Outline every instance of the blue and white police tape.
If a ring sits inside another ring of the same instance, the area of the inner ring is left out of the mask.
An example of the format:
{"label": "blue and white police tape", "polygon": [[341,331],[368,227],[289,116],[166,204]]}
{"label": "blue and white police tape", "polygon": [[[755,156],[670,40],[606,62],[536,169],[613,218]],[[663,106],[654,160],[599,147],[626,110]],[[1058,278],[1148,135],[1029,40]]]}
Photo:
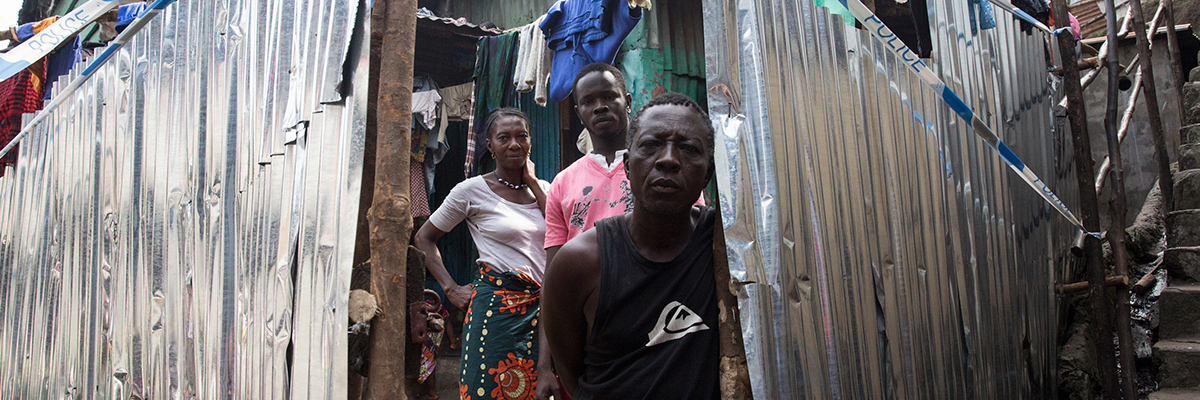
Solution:
{"label": "blue and white police tape", "polygon": [[1082,223],[1054,193],[1011,150],[946,84],[914,53],[871,11],[859,0],[840,0],[854,16],[870,33],[878,38],[922,80],[930,86],[934,92],[939,93],[944,101],[953,111],[970,124],[978,136],[988,143],[1015,172],[1047,202],[1061,213],[1068,221],[1087,234],[1100,238],[1099,232],[1089,232]]}
{"label": "blue and white police tape", "polygon": [[0,81],[7,79],[44,57],[81,29],[86,26],[111,9],[121,4],[121,0],[92,0],[73,10],[56,21],[49,27],[38,33],[10,51],[0,54]]}
{"label": "blue and white police tape", "polygon": [[1038,29],[1048,33],[1053,33],[1050,28],[1021,9],[1014,6],[1006,0],[990,0],[991,3],[1001,8],[1023,20],[1031,24]]}
{"label": "blue and white police tape", "polygon": [[4,148],[0,150],[0,158],[5,155],[62,103],[76,90],[92,76],[96,70],[100,67],[127,43],[140,30],[166,7],[176,0],[156,0],[135,20],[128,26],[110,43],[108,47],[87,66],[78,77],[53,97],[50,103],[43,108]]}

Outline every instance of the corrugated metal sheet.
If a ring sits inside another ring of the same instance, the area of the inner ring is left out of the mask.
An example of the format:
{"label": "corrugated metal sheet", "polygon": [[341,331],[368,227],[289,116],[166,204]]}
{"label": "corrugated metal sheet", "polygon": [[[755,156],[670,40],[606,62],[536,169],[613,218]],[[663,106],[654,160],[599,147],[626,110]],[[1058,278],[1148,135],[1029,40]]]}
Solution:
{"label": "corrugated metal sheet", "polygon": [[[1071,261],[1066,251],[1076,232],[1032,191],[918,79],[867,32],[849,27],[809,0],[705,0],[704,6],[709,107],[717,132],[717,173],[732,276],[737,290],[755,398],[766,399],[1002,399],[1055,397],[1057,300],[1052,287]],[[1072,207],[1078,207],[1067,134],[1053,128],[1051,78],[1046,74],[1044,36],[1023,34],[1011,18],[997,18],[998,28],[972,34],[965,2],[929,2],[933,52],[927,63]]]}
{"label": "corrugated metal sheet", "polygon": [[656,95],[669,91],[679,92],[695,99],[704,107],[706,100],[704,93],[704,70],[705,66],[702,10],[691,3],[679,0],[662,0],[654,3],[652,10],[644,11],[642,20],[625,41],[615,63],[621,68],[633,98],[632,105],[635,111]]}
{"label": "corrugated metal sheet", "polygon": [[310,0],[287,2],[180,0],[161,14],[21,144],[18,166],[0,180],[0,383],[4,398],[344,398],[346,391],[346,307],[360,186],[366,106],[365,17],[357,0]]}

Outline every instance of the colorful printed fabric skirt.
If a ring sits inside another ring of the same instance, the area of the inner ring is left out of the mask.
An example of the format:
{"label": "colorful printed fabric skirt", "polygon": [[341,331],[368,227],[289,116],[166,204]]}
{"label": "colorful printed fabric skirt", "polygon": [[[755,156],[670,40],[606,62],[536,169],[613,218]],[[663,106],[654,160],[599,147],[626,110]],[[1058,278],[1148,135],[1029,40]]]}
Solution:
{"label": "colorful printed fabric skirt", "polygon": [[480,276],[476,281],[462,335],[462,354],[459,385],[461,399],[533,399],[536,391],[538,348],[538,315],[540,303],[540,285],[526,274],[514,271],[500,272],[486,265],[481,267]]}

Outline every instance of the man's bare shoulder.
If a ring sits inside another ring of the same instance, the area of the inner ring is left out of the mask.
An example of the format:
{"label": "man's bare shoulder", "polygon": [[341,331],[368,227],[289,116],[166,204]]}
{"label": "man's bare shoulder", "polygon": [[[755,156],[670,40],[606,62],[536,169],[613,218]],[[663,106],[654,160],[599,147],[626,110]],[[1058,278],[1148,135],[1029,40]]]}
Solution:
{"label": "man's bare shoulder", "polygon": [[564,244],[553,259],[551,269],[560,270],[565,273],[576,276],[583,274],[593,276],[599,272],[599,263],[598,238],[595,229],[589,229]]}

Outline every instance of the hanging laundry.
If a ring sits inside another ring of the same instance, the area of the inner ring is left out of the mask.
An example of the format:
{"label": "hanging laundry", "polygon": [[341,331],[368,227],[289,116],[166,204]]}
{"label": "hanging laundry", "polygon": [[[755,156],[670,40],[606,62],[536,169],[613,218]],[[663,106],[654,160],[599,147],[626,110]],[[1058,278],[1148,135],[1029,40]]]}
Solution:
{"label": "hanging laundry", "polygon": [[538,26],[545,18],[544,14],[533,23],[521,28],[520,33],[520,39],[519,58],[516,67],[514,83],[518,92],[528,92],[537,89],[542,93],[543,99],[539,104],[544,106],[545,102],[546,84],[552,59],[552,55],[547,46],[545,36]]}
{"label": "hanging laundry", "polygon": [[519,38],[519,31],[514,31],[493,37],[481,37],[478,42],[478,50],[474,77],[475,89],[472,130],[468,135],[468,144],[464,166],[465,175],[468,178],[479,174],[477,158],[485,152],[484,143],[486,136],[483,123],[490,112],[499,107],[515,107],[518,96],[512,83],[517,57],[517,49]]}
{"label": "hanging laundry", "polygon": [[473,111],[472,93],[474,89],[474,83],[466,83],[459,85],[440,89],[439,91],[442,97],[442,105],[446,118],[453,121],[465,121],[471,118]]}
{"label": "hanging laundry", "polygon": [[115,11],[110,10],[109,14],[114,14],[116,18],[111,18],[101,17],[97,22],[101,30],[101,40],[107,41],[112,39],[137,18],[141,16],[147,9],[147,4],[144,2],[138,2],[119,6]]}
{"label": "hanging laundry", "polygon": [[433,90],[438,90],[439,87],[432,77],[426,74],[423,75],[415,76],[413,82],[413,92],[423,92]]}
{"label": "hanging laundry", "polygon": [[[47,101],[53,96],[52,88],[57,78],[63,75],[67,75],[82,58],[81,49],[82,51],[81,40],[78,36],[69,40],[58,49],[50,53],[44,58],[46,71],[43,92],[43,99]],[[65,81],[64,85],[70,83]]]}
{"label": "hanging laundry", "polygon": [[14,27],[10,28],[11,36],[18,42],[22,42],[37,34],[57,21],[58,16],[52,16],[40,21],[27,23]]}
{"label": "hanging laundry", "polygon": [[612,64],[623,40],[641,20],[642,8],[630,8],[626,2],[614,0],[559,0],[549,10],[540,26],[548,41],[548,46],[553,53],[549,87],[549,99],[558,103],[570,95],[575,76],[583,66],[596,62]]}
{"label": "hanging laundry", "polygon": [[413,116],[412,128],[410,140],[410,150],[414,163],[420,163],[424,161],[425,157],[428,139],[428,130],[417,121],[420,119],[420,114],[414,113]]}
{"label": "hanging laundry", "polygon": [[[449,145],[446,139],[446,130],[450,121],[465,121],[470,119],[473,108],[472,95],[473,87],[473,83],[459,85],[441,89],[442,101],[439,110],[439,121],[436,138],[436,141],[439,145],[439,150],[449,150]],[[440,162],[441,156],[435,161]]]}
{"label": "hanging laundry", "polygon": [[[27,68],[0,83],[0,147],[7,145],[22,129],[22,115],[26,113],[32,113],[42,108],[42,99],[31,79],[34,74]],[[9,164],[15,164],[19,150],[15,147],[0,160],[0,167]],[[0,168],[0,174],[4,170]]]}
{"label": "hanging laundry", "polygon": [[426,184],[426,177],[422,162],[410,162],[410,214],[412,218],[417,218],[426,217],[431,214],[427,195]]}
{"label": "hanging laundry", "polygon": [[427,129],[433,129],[437,123],[437,118],[436,111],[438,103],[443,99],[437,90],[430,90],[412,94],[412,103],[411,101],[412,112],[421,116],[418,120]]}
{"label": "hanging laundry", "polygon": [[553,54],[547,46],[545,37],[539,26],[545,18],[544,14],[532,23],[520,29],[520,45],[518,62],[516,66],[514,83],[518,92],[535,91],[535,102],[541,106],[545,106],[548,93],[548,80],[550,72]]}
{"label": "hanging laundry", "polygon": [[[1050,6],[1043,0],[1013,0],[1012,3],[1013,6],[1020,9],[1043,23],[1050,23]],[[1029,33],[1033,30],[1033,25],[1020,20],[1020,26],[1023,32]]]}
{"label": "hanging laundry", "polygon": [[968,0],[968,8],[972,34],[977,35],[979,30],[986,30],[994,28],[996,25],[994,17],[994,11],[990,0]]}

